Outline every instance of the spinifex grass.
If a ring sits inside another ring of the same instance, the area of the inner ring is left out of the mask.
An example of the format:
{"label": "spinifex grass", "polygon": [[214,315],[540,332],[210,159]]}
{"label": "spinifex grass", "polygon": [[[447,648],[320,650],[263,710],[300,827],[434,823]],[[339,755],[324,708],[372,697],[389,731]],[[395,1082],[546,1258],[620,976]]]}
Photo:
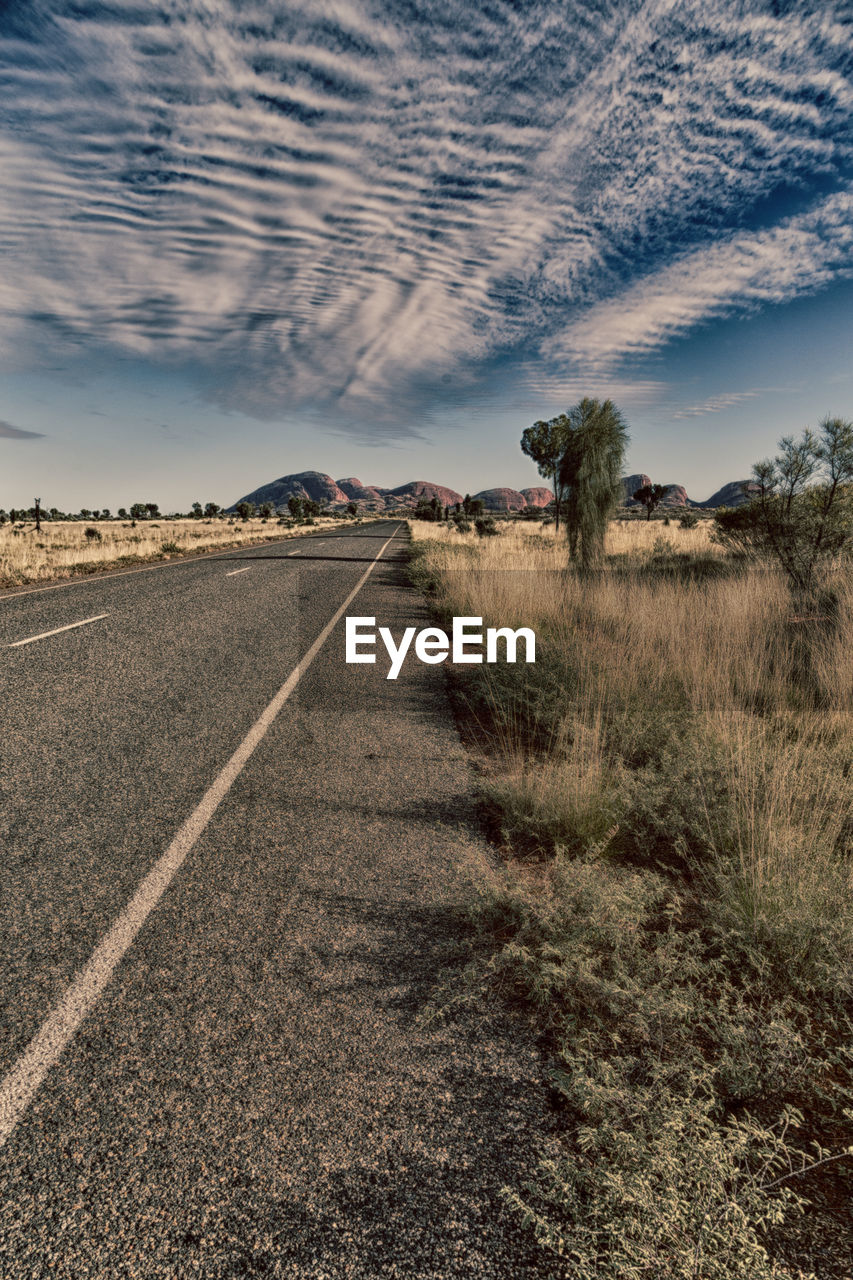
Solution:
{"label": "spinifex grass", "polygon": [[[0,588],[77,575],[194,552],[247,545],[282,536],[295,536],[302,532],[298,527],[286,532],[275,520],[252,519],[248,520],[194,519],[170,520],[160,518],[150,521],[45,521],[38,533],[33,522],[0,525]],[[317,521],[317,527],[341,523],[337,520]],[[306,528],[304,532],[317,532],[317,528]]]}
{"label": "spinifex grass", "polygon": [[[486,625],[534,627],[538,637],[536,666],[477,666],[453,672],[462,706],[487,758],[484,797],[507,862],[473,911],[476,941],[469,979],[532,1006],[551,1040],[565,1115],[564,1156],[544,1162],[538,1179],[506,1196],[560,1258],[558,1274],[583,1280],[649,1275],[664,1280],[789,1276],[813,1265],[814,1235],[781,1228],[783,1215],[830,1170],[829,1195],[850,1192],[846,1157],[801,1171],[850,1143],[853,946],[853,592],[849,576],[835,575],[833,619],[800,614],[776,573],[731,559],[710,541],[708,524],[687,530],[645,521],[610,525],[606,569],[585,579],[568,569],[565,544],[552,528],[517,522],[490,539],[414,521],[414,566],[440,613],[482,616]],[[849,1275],[851,1251],[848,1244],[820,1257],[820,1280]],[[829,1233],[837,1242],[847,1229],[834,1222]]]}

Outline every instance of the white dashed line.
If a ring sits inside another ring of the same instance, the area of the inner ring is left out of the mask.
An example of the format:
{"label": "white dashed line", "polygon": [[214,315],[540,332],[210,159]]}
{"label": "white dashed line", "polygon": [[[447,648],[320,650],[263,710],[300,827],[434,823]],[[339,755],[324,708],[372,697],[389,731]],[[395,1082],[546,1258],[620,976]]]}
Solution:
{"label": "white dashed line", "polygon": [[248,571],[252,566],[247,566],[247,567],[232,571],[230,571],[223,576],[231,576]]}
{"label": "white dashed line", "polygon": [[354,587],[244,738],[156,864],[141,882],[134,896],[116,920],[5,1078],[0,1083],[0,1149],[4,1145],[43,1081],[101,995],[115,969],[212,818],[227,793],[343,614],[353,601],[399,529],[399,524]]}
{"label": "white dashed line", "polygon": [[110,615],[106,613],[101,615],[97,615],[62,627],[8,644],[7,647],[16,647],[23,646],[59,633],[80,627],[109,616]]}

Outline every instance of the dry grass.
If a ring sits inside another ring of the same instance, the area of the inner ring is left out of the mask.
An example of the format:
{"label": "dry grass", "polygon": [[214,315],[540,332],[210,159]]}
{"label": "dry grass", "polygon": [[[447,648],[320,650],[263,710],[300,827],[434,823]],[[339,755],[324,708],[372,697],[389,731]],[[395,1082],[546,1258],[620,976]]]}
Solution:
{"label": "dry grass", "polygon": [[[339,525],[343,521],[333,518],[317,520],[316,526],[284,528],[274,520],[251,519],[247,522],[203,519],[168,520],[164,518],[151,521],[44,521],[38,534],[33,523],[0,525],[0,588],[53,580],[134,564],[179,557],[184,555],[315,533],[320,529]],[[86,529],[96,529],[98,537],[86,536]]]}
{"label": "dry grass", "polygon": [[[493,537],[413,521],[413,576],[430,590],[439,614],[481,616],[485,625],[533,626],[538,636],[536,665],[471,666],[453,672],[460,702],[483,749],[484,799],[506,859],[473,908],[474,942],[464,981],[526,1005],[554,1047],[556,1092],[564,1101],[563,1157],[544,1159],[535,1180],[502,1193],[541,1241],[560,1255],[560,1274],[571,1280],[617,1280],[640,1274],[675,1280],[778,1280],[818,1273],[823,1280],[850,1280],[849,1220],[825,1208],[849,1202],[851,1132],[842,1110],[853,1102],[850,1042],[853,982],[853,580],[835,574],[836,618],[798,620],[786,584],[773,570],[746,567],[710,541],[711,527],[614,522],[609,529],[605,570],[585,580],[569,569],[565,542],[552,528],[505,521]],[[834,1152],[831,1162],[795,1186],[818,1207],[796,1223],[755,1170],[805,1168],[819,1140]],[[809,1118],[786,1148],[786,1106]],[[731,1115],[745,1117],[748,1144],[735,1149]],[[773,1239],[767,1223],[785,1223]]]}
{"label": "dry grass", "polygon": [[[677,571],[700,558],[726,566],[725,553],[710,541],[711,521],[686,530],[656,522],[612,522],[608,535],[609,569],[591,582],[568,572],[565,541],[552,527],[507,522],[498,538],[459,533],[445,526],[412,521],[413,536],[439,583],[439,603],[447,612],[481,616],[491,625],[533,626],[539,638],[537,672],[525,685],[506,669],[484,667],[477,677],[502,763],[494,786],[510,845],[526,828],[539,845],[594,843],[636,800],[636,788],[653,784],[634,767],[652,760],[661,789],[657,822],[660,831],[671,825],[674,837],[688,823],[692,842],[708,849],[702,874],[712,865],[731,909],[754,930],[766,929],[774,919],[787,929],[799,912],[804,937],[819,929],[832,904],[833,921],[853,940],[853,886],[850,857],[840,855],[853,820],[853,582],[838,577],[839,617],[833,628],[796,620],[784,582],[771,571],[743,568],[698,580]],[[689,794],[676,798],[665,772],[680,757],[693,759]]]}

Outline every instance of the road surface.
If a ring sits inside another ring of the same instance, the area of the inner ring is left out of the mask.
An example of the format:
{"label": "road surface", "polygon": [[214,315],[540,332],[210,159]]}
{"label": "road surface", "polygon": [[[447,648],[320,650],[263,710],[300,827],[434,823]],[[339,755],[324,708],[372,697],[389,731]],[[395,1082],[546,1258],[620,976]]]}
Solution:
{"label": "road surface", "polygon": [[446,703],[443,671],[408,658],[397,682],[385,680],[386,665],[345,665],[343,614],[371,615],[395,632],[429,623],[423,603],[404,583],[404,531],[391,521],[329,534],[30,592],[0,596],[0,937],[0,1181],[0,1275],[7,1277],[484,1277],[544,1277],[554,1270],[501,1204],[499,1187],[519,1184],[535,1163],[549,1122],[538,1049],[518,1027],[469,1015],[438,1026],[420,1021],[438,971],[457,951],[462,905],[488,872],[491,856],[477,829],[469,769]]}

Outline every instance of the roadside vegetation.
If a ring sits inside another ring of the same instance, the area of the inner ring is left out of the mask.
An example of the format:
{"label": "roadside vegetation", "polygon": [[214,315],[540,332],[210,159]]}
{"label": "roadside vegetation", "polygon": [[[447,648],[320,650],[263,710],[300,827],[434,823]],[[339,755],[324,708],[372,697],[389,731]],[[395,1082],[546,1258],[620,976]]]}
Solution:
{"label": "roadside vegetation", "polygon": [[87,520],[42,519],[40,530],[32,519],[0,522],[0,588],[55,580],[173,558],[297,536],[348,522],[343,519],[320,517],[304,520],[246,516],[238,519],[221,517]]}
{"label": "roadside vegetation", "polygon": [[481,772],[484,811],[502,855],[502,866],[471,908],[471,956],[461,988],[444,991],[443,1006],[485,997],[512,1004],[536,1021],[551,1058],[560,1137],[529,1185],[504,1189],[507,1200],[555,1258],[555,1274],[573,1280],[764,1280],[813,1275],[832,1280],[853,1275],[849,1208],[853,1176],[853,584],[840,518],[829,521],[813,494],[796,517],[812,538],[822,518],[835,537],[807,596],[767,548],[780,534],[787,496],[778,473],[767,478],[767,518],[676,523],[611,519],[596,572],[569,566],[566,537],[547,522],[500,520],[492,538],[450,523],[412,522],[412,573],[444,623],[454,615],[482,616],[485,625],[535,628],[536,665],[484,665],[453,669],[455,697]]}

